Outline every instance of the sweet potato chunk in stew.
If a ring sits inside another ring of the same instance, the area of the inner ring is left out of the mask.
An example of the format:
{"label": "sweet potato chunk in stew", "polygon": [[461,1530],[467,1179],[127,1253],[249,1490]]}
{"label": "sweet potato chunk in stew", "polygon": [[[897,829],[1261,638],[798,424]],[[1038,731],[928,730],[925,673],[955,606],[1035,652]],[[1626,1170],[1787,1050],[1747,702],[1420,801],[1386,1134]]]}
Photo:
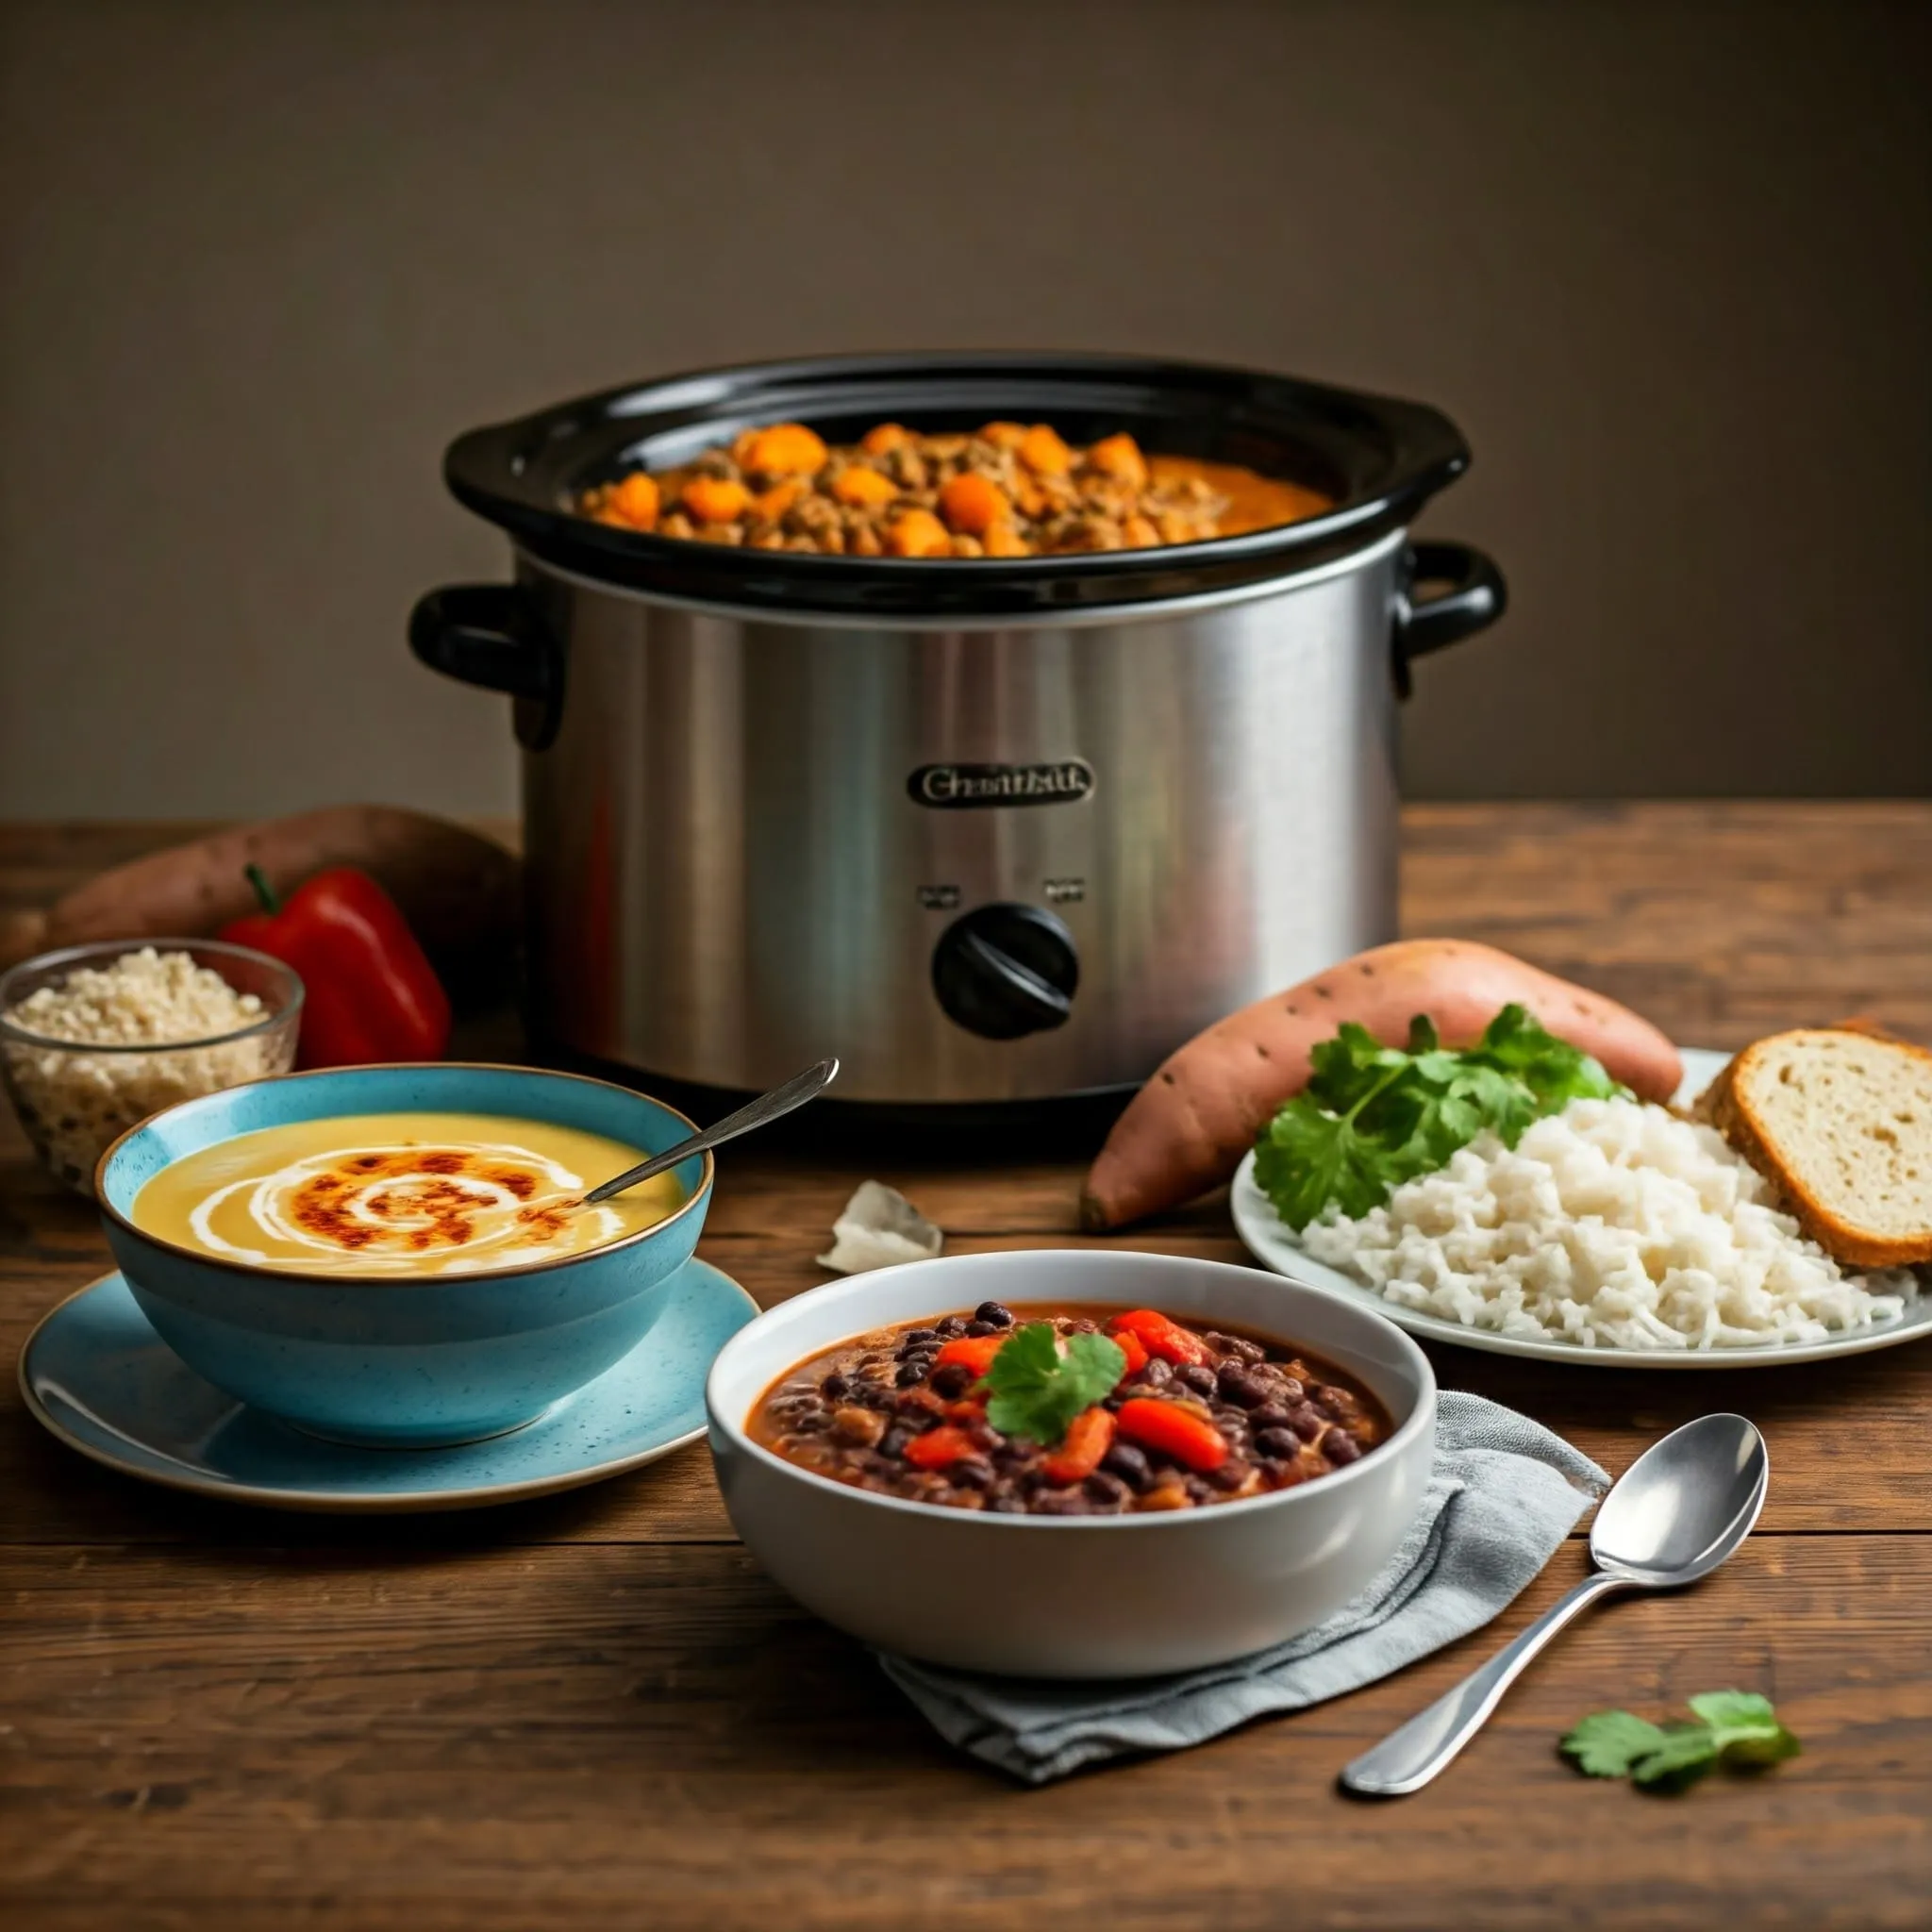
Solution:
{"label": "sweet potato chunk in stew", "polygon": [[651,476],[641,471],[583,491],[577,509],[611,527],[748,547],[864,557],[1000,558],[1126,549],[1191,542],[1295,522],[1331,508],[1330,499],[1306,487],[1230,464],[1146,453],[1124,431],[1076,448],[1047,425],[992,422],[974,432],[921,433],[892,423],[877,425],[855,444],[831,446],[804,424],[788,423],[753,427],[681,467]]}
{"label": "sweet potato chunk in stew", "polygon": [[816,1474],[891,1496],[951,1507],[1051,1515],[1116,1515],[1204,1507],[1291,1487],[1353,1463],[1392,1433],[1389,1414],[1360,1384],[1304,1351],[1258,1337],[1181,1323],[1157,1310],[1084,1307],[1040,1310],[984,1302],[972,1312],[917,1321],[858,1337],[797,1365],[762,1395],[746,1424],[753,1441]]}

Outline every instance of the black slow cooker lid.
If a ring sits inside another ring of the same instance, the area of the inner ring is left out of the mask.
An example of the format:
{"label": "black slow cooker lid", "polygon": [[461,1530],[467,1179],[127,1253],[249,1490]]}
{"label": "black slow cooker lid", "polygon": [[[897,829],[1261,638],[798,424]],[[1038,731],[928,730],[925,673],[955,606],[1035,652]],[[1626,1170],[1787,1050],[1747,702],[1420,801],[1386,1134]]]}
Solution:
{"label": "black slow cooker lid", "polygon": [[[1422,504],[1467,467],[1470,451],[1452,422],[1426,406],[1264,373],[1131,357],[1020,352],[869,355],[789,360],[689,374],[584,398],[460,437],[446,452],[444,475],[453,494],[543,562],[605,583],[715,602],[828,612],[987,615],[1180,597],[1291,575],[1352,553],[1410,521]],[[1233,462],[1304,484],[1337,499],[1334,509],[1291,525],[1186,545],[1013,559],[875,559],[738,548],[619,530],[573,512],[580,491],[641,465],[657,472],[684,462],[750,425],[802,420],[831,442],[851,442],[882,420],[930,431],[971,429],[992,419],[1045,421],[1078,444],[1124,428],[1149,451]]]}

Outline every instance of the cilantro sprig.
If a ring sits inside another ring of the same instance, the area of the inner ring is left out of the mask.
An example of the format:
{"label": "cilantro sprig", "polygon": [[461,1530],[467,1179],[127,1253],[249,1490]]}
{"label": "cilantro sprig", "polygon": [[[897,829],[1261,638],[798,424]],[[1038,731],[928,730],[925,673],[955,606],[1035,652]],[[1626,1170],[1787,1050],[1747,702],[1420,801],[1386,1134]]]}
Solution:
{"label": "cilantro sprig", "polygon": [[1435,1026],[1425,1014],[1412,1019],[1406,1049],[1382,1045],[1360,1024],[1344,1022],[1337,1037],[1313,1048],[1310,1081],[1274,1117],[1257,1141],[1256,1178],[1284,1222],[1298,1232],[1332,1203],[1347,1217],[1358,1217],[1387,1200],[1394,1186],[1444,1166],[1454,1153],[1489,1128],[1512,1147],[1531,1122],[1579,1098],[1611,1098],[1624,1091],[1593,1058],[1549,1034],[1521,1005],[1508,1005],[1495,1016],[1474,1048],[1459,1051],[1442,1048]]}
{"label": "cilantro sprig", "polygon": [[1054,1324],[1038,1321],[1016,1328],[992,1357],[983,1382],[991,1391],[986,1417],[994,1428],[1050,1446],[1060,1442],[1074,1418],[1109,1394],[1126,1372],[1126,1355],[1113,1340],[1099,1333],[1079,1333],[1069,1337],[1062,1354]]}
{"label": "cilantro sprig", "polygon": [[1716,1765],[1756,1771],[1798,1755],[1802,1746],[1779,1721],[1770,1701],[1759,1694],[1731,1690],[1703,1693],[1689,1700],[1695,1721],[1655,1724],[1623,1709],[1591,1712],[1562,1739],[1559,1749],[1586,1774],[1602,1777],[1628,1776],[1637,1786],[1665,1793],[1682,1791]]}

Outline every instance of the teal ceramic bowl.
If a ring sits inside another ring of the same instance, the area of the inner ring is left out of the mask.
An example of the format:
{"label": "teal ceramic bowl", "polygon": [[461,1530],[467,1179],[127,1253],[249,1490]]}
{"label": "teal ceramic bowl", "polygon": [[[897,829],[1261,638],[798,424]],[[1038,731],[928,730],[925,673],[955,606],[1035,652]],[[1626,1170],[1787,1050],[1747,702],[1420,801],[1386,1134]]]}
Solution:
{"label": "teal ceramic bowl", "polygon": [[441,1445],[483,1439],[524,1425],[615,1363],[641,1341],[667,1301],[667,1283],[691,1256],[710,1200],[714,1168],[708,1152],[674,1170],[686,1201],[665,1220],[610,1244],[548,1262],[453,1276],[351,1277],[253,1267],[162,1241],[135,1227],[129,1213],[140,1188],[164,1166],[215,1142],[264,1127],[342,1115],[426,1110],[496,1114],[568,1125],[657,1153],[696,1131],[693,1122],[663,1104],[612,1083],[540,1070],[459,1062],[337,1069],[274,1078],[180,1103],[127,1132],[105,1153],[95,1174],[112,1254],[147,1321],[192,1370],[239,1399],[324,1438],[379,1445]]}

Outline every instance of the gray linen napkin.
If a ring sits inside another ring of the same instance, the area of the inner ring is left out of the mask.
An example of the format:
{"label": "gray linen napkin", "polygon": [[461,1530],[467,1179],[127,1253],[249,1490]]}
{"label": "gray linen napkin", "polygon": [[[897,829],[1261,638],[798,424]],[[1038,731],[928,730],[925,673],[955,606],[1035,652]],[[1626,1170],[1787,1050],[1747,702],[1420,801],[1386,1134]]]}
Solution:
{"label": "gray linen napkin", "polygon": [[983,1676],[880,1654],[885,1672],[948,1740],[1024,1781],[1041,1784],[1107,1758],[1197,1744],[1260,1715],[1300,1709],[1375,1681],[1490,1622],[1541,1572],[1590,1503],[1608,1486],[1607,1474],[1544,1426],[1471,1392],[1442,1391],[1440,1400],[1436,1461],[1417,1521],[1386,1569],[1356,1600],[1322,1625],[1270,1650],[1191,1674],[1109,1682],[1053,1682]]}

